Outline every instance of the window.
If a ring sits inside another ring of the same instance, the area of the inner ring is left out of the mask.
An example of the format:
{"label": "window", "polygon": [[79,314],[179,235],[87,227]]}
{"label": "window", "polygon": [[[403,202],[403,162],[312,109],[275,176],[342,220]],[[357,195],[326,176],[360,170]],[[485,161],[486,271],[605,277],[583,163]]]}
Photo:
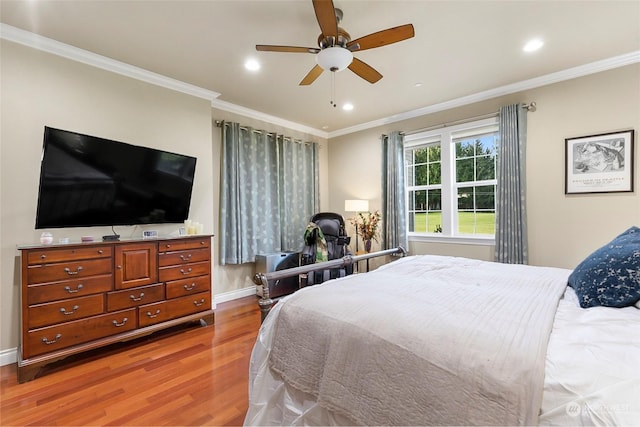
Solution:
{"label": "window", "polygon": [[405,148],[406,192],[408,212],[408,230],[409,236],[492,238],[495,234],[496,172],[497,146],[499,139],[497,117],[479,121],[441,128],[405,136]]}

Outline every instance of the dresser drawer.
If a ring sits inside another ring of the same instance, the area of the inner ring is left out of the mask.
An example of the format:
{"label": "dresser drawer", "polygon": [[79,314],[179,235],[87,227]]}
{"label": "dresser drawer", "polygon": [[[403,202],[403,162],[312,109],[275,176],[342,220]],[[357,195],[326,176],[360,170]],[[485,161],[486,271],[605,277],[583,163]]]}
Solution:
{"label": "dresser drawer", "polygon": [[137,324],[136,309],[122,311],[96,316],[29,331],[24,344],[23,358],[31,357],[101,338],[135,329]]}
{"label": "dresser drawer", "polygon": [[178,251],[190,249],[206,248],[210,248],[210,237],[205,237],[191,238],[176,240],[177,241],[169,240],[158,241],[158,251],[162,253],[167,252]]}
{"label": "dresser drawer", "polygon": [[169,299],[176,298],[201,292],[210,291],[211,285],[210,276],[199,276],[197,277],[172,281],[166,283],[166,298]]}
{"label": "dresser drawer", "polygon": [[103,259],[71,261],[33,266],[28,267],[27,272],[28,280],[28,284],[43,283],[58,281],[68,279],[76,279],[99,275],[111,274],[113,266],[112,258],[105,258]]}
{"label": "dresser drawer", "polygon": [[74,297],[84,296],[108,291],[113,289],[113,275],[106,275],[41,284],[28,285],[27,294],[27,304],[31,305],[41,303]]}
{"label": "dresser drawer", "polygon": [[165,289],[163,284],[156,284],[119,291],[109,292],[107,296],[107,311],[114,311],[134,307],[159,301],[165,299]]}
{"label": "dresser drawer", "polygon": [[159,256],[159,265],[160,267],[184,264],[193,262],[208,261],[210,258],[210,251],[209,247],[204,249],[196,249],[180,251],[161,253]]}
{"label": "dresser drawer", "polygon": [[209,260],[204,262],[193,263],[170,267],[164,267],[159,269],[159,280],[162,282],[170,281],[185,278],[190,278],[198,276],[210,274],[210,264]]}
{"label": "dresser drawer", "polygon": [[32,329],[48,325],[65,322],[104,313],[104,294],[97,294],[88,296],[68,299],[28,307],[28,329]]}
{"label": "dresser drawer", "polygon": [[183,316],[211,309],[211,292],[203,292],[193,295],[174,299],[139,307],[139,327],[147,326]]}
{"label": "dresser drawer", "polygon": [[28,252],[27,261],[29,265],[44,264],[64,261],[69,260],[92,259],[101,258],[111,258],[113,251],[111,246],[93,246],[91,247],[79,247],[55,249],[43,249],[31,250]]}

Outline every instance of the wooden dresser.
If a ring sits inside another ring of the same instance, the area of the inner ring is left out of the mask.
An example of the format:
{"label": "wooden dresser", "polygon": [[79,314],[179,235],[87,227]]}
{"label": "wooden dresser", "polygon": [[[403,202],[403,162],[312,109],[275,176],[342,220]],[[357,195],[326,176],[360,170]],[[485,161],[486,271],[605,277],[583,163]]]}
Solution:
{"label": "wooden dresser", "polygon": [[29,246],[20,247],[22,270],[21,313],[21,339],[18,364],[18,381],[23,382],[33,379],[44,365],[80,352],[131,339],[186,322],[213,323],[211,276],[211,235],[164,239]]}

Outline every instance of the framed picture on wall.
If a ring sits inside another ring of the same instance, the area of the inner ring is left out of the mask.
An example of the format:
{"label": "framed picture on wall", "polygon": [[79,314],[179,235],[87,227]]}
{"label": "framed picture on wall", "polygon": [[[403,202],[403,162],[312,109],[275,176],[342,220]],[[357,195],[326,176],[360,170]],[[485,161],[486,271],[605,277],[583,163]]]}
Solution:
{"label": "framed picture on wall", "polygon": [[565,139],[565,194],[627,192],[633,192],[634,129],[623,131]]}

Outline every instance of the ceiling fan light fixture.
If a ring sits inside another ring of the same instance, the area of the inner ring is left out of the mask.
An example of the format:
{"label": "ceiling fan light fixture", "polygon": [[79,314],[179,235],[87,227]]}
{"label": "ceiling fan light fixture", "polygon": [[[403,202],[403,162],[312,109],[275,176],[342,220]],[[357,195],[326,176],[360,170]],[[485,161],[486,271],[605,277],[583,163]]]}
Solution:
{"label": "ceiling fan light fixture", "polygon": [[334,72],[346,69],[351,63],[353,59],[353,55],[352,52],[345,48],[341,47],[330,47],[322,50],[317,54],[316,59],[317,64],[325,70]]}

